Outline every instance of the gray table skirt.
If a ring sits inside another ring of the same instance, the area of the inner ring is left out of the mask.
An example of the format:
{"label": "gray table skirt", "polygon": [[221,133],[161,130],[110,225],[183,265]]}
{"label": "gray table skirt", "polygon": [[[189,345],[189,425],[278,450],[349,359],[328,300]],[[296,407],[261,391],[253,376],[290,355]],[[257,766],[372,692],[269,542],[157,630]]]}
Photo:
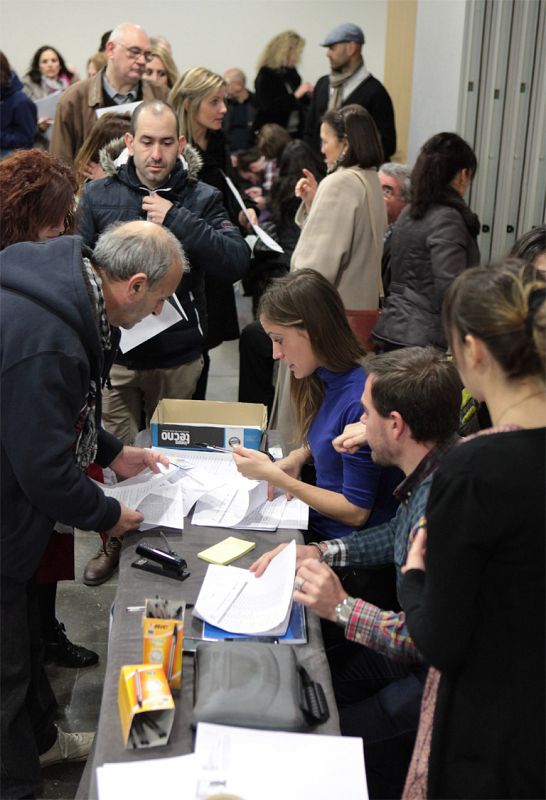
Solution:
{"label": "gray table skirt", "polygon": [[[173,728],[167,745],[138,751],[125,749],[122,739],[117,703],[120,666],[142,662],[142,612],[127,612],[127,607],[143,605],[145,600],[158,594],[163,598],[195,604],[208,564],[196,557],[198,552],[232,534],[256,543],[256,548],[235,563],[245,569],[261,554],[271,549],[281,542],[293,540],[303,542],[301,534],[294,531],[279,531],[272,533],[253,531],[232,531],[225,529],[194,526],[188,522],[183,532],[162,528],[172,548],[186,559],[192,575],[183,582],[131,568],[131,563],[136,559],[135,548],[143,540],[164,550],[165,544],[157,530],[127,535],[124,540],[119,569],[119,582],[115,600],[108,652],[108,658],[98,727],[93,750],[82,776],[76,799],[97,798],[96,768],[105,763],[152,759],[185,754],[193,751],[193,734],[190,723],[193,704],[193,655],[186,653],[183,659],[183,689],[175,696],[176,712]],[[323,685],[330,711],[330,719],[313,732],[339,736],[339,722],[327,660],[324,653],[319,619],[313,614],[308,614],[308,644],[294,647],[297,657],[312,678]],[[191,611],[186,611],[186,634],[192,623]]]}

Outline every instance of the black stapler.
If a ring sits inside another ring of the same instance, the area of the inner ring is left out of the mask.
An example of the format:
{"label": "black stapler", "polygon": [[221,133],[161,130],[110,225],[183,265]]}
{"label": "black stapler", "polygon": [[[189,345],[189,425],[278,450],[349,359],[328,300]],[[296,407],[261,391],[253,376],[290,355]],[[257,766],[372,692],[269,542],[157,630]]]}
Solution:
{"label": "black stapler", "polygon": [[187,569],[187,561],[172,550],[166,551],[153,547],[143,542],[136,546],[136,554],[142,557],[132,563],[132,567],[167,577],[182,581],[189,577],[191,573]]}

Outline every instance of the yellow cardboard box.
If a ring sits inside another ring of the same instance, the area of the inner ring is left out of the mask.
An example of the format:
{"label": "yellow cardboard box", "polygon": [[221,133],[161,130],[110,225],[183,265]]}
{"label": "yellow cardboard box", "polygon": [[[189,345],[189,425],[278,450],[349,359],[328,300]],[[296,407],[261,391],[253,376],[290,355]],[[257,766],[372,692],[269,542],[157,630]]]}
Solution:
{"label": "yellow cardboard box", "polygon": [[162,665],[140,664],[122,666],[120,672],[118,695],[118,703],[123,740],[126,747],[135,749],[152,747],[166,744],[173,724],[175,706]]}
{"label": "yellow cardboard box", "polygon": [[182,683],[182,665],[185,604],[156,598],[155,600],[147,599],[145,603],[145,609],[143,621],[143,662],[162,666],[171,690],[180,690]]}

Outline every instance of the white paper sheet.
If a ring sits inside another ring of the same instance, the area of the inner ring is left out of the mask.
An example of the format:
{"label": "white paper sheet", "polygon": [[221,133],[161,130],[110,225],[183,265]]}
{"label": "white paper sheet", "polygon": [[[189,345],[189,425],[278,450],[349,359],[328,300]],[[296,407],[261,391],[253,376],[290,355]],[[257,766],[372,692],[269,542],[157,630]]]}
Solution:
{"label": "white paper sheet", "polygon": [[286,622],[283,633],[286,631],[292,601],[296,559],[296,546],[293,540],[273,560],[263,575],[259,579],[248,570],[233,566],[209,565],[194,609],[194,615],[199,617],[212,624],[234,633],[264,634]]}
{"label": "white paper sheet", "polygon": [[119,347],[122,353],[125,353],[162,332],[180,321],[182,317],[178,310],[169,302],[165,302],[159,315],[150,314],[130,329],[121,329],[121,335]]}
{"label": "white paper sheet", "polygon": [[[55,120],[56,111],[56,107],[61,96],[62,92],[60,90],[44,97],[36,100],[34,102],[37,108],[37,119],[44,118]],[[42,134],[50,141],[51,139],[53,127],[53,122]]]}
{"label": "white paper sheet", "polygon": [[116,104],[112,106],[103,107],[96,109],[96,117],[99,118],[106,113],[115,113],[119,114],[128,113],[132,115],[134,109],[143,101],[135,101],[135,102],[120,104]]}
{"label": "white paper sheet", "polygon": [[135,800],[153,800],[153,798],[169,798],[173,796],[173,788],[176,787],[176,797],[180,800],[196,800],[197,771],[198,763],[196,756],[192,753],[184,756],[164,757],[160,759],[133,760],[125,763],[107,763],[96,769],[99,800],[118,800],[125,797]]}
{"label": "white paper sheet", "polygon": [[248,210],[244,203],[242,198],[236,187],[228,176],[224,174],[224,178],[227,184],[256,234],[268,247],[276,252],[283,253],[284,251],[282,247],[265,231],[258,225],[253,223],[248,213]]}
{"label": "white paper sheet", "polygon": [[[362,742],[361,738],[299,733],[290,733],[256,730],[204,723],[198,723],[195,747],[198,780],[197,799],[204,800],[218,794],[220,789],[223,796],[234,796],[248,800],[310,800],[367,800],[368,796]],[[338,765],[339,768],[318,768],[319,765]]]}
{"label": "white paper sheet", "polygon": [[167,471],[157,474],[147,470],[132,478],[110,486],[104,486],[99,484],[106,495],[114,498],[121,502],[129,508],[140,511],[144,517],[143,524],[150,526],[162,525],[168,527],[183,529],[184,511],[183,489],[182,482],[178,478],[181,471],[171,466]]}

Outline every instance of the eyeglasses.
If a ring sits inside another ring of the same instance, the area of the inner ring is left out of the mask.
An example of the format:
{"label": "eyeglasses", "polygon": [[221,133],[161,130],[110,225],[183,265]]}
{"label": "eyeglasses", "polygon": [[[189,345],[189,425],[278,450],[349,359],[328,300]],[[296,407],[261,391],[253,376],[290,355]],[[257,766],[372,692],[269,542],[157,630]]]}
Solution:
{"label": "eyeglasses", "polygon": [[131,57],[135,61],[142,57],[144,58],[146,62],[150,62],[153,58],[153,54],[150,50],[144,51],[137,47],[128,47],[121,42],[117,42],[117,44],[121,45],[128,53]]}

